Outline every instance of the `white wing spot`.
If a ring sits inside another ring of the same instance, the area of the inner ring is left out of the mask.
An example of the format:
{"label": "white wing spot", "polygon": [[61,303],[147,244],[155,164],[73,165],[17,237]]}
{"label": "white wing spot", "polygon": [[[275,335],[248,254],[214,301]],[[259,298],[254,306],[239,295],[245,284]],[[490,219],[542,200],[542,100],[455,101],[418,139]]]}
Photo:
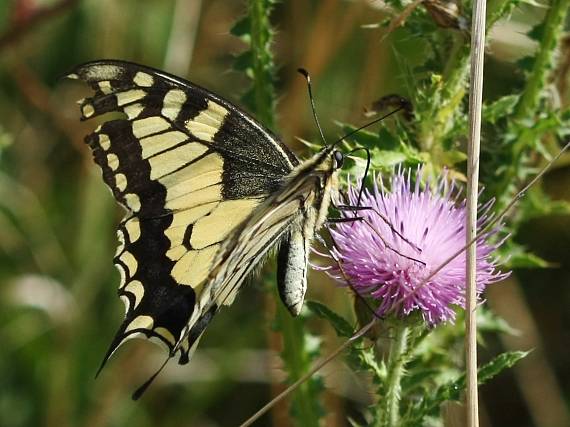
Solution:
{"label": "white wing spot", "polygon": [[83,104],[82,110],[83,116],[86,118],[88,118],[94,115],[95,111],[94,107],[90,104],[85,104],[84,106]]}
{"label": "white wing spot", "polygon": [[150,87],[154,84],[154,80],[152,76],[152,75],[139,71],[139,73],[138,71],[133,79],[133,81],[136,85],[144,87]]}
{"label": "white wing spot", "polygon": [[119,158],[114,154],[112,153],[107,155],[107,164],[111,170],[116,171],[119,166]]}
{"label": "white wing spot", "polygon": [[115,175],[115,183],[117,188],[122,192],[126,189],[127,185],[127,179],[125,175],[121,173]]}
{"label": "white wing spot", "polygon": [[185,92],[179,89],[173,89],[168,92],[165,96],[163,100],[163,107],[161,111],[161,114],[172,121],[176,120],[183,104],[184,104],[187,98]]}
{"label": "white wing spot", "polygon": [[124,196],[125,202],[129,209],[130,209],[134,212],[138,212],[141,208],[141,204],[140,199],[138,195],[134,193],[129,193]]}
{"label": "white wing spot", "polygon": [[114,65],[104,64],[106,65],[93,65],[88,68],[84,70],[87,80],[94,80],[98,81],[105,80],[117,80],[122,73],[122,68],[118,66]]}
{"label": "white wing spot", "polygon": [[124,108],[124,111],[127,115],[129,120],[132,120],[136,118],[141,114],[144,109],[143,105],[139,103],[134,103],[136,104],[129,105]]}
{"label": "white wing spot", "polygon": [[110,81],[100,81],[98,84],[99,88],[103,94],[107,95],[108,94],[112,93],[113,89],[111,85]]}
{"label": "white wing spot", "polygon": [[141,89],[135,89],[133,90],[129,90],[124,92],[120,92],[115,95],[117,99],[117,105],[120,106],[134,102],[140,100],[146,96],[146,92]]}
{"label": "white wing spot", "polygon": [[104,134],[99,134],[98,138],[99,140],[99,144],[104,151],[108,151],[111,145],[110,139],[108,135]]}

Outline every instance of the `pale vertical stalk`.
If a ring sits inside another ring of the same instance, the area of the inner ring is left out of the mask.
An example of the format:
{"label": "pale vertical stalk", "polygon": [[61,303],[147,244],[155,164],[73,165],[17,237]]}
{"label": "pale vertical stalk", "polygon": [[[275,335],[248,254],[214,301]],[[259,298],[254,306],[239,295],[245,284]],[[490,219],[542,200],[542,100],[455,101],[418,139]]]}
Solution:
{"label": "pale vertical stalk", "polygon": [[173,21],[167,45],[166,53],[164,61],[164,66],[167,71],[177,75],[185,76],[188,72],[192,59],[195,44],[202,4],[202,0],[177,0],[175,5]]}
{"label": "pale vertical stalk", "polygon": [[476,274],[476,244],[470,244],[476,238],[477,228],[478,190],[482,96],[485,35],[486,0],[475,0],[473,4],[472,23],[471,60],[469,110],[469,127],[470,131],[468,153],[467,212],[466,239],[469,246],[467,250],[466,276],[467,278],[466,291],[466,361],[467,393],[466,397],[467,427],[479,427],[478,406],[477,351],[476,305],[477,301]]}

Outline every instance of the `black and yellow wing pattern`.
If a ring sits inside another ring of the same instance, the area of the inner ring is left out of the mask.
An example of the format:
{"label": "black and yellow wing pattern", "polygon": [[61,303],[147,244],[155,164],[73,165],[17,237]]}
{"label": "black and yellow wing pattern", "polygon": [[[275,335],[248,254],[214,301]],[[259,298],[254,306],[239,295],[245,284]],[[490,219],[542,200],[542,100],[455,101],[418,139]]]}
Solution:
{"label": "black and yellow wing pattern", "polygon": [[124,341],[137,336],[157,341],[167,347],[171,356],[180,353],[179,363],[186,363],[204,330],[219,308],[232,302],[246,277],[273,247],[281,243],[278,259],[278,283],[283,301],[294,315],[300,312],[306,287],[307,263],[311,239],[325,220],[330,199],[336,188],[336,171],[342,164],[342,155],[329,146],[302,163],[275,136],[235,105],[194,84],[152,68],[117,60],[101,60],[79,66],[68,76],[88,83],[95,92],[94,96],[79,101],[83,121],[109,113],[114,114],[86,137],[96,163],[101,167],[104,180],[117,200],[128,212],[118,228],[119,245],[114,260],[121,275],[119,294],[126,307],[125,317],[104,359],[103,364]]}
{"label": "black and yellow wing pattern", "polygon": [[[118,229],[119,247],[114,261],[122,276],[119,293],[126,306],[126,316],[105,359],[126,339],[142,334],[149,338],[157,338],[172,350],[192,316],[197,297],[209,272],[209,265],[221,243],[235,227],[248,217],[258,204],[278,188],[283,179],[299,163],[294,155],[267,130],[234,105],[195,85],[157,70],[121,61],[96,61],[79,66],[68,76],[87,82],[95,92],[94,96],[80,101],[82,119],[90,119],[106,113],[121,112],[123,117],[105,122],[86,138],[97,164],[101,167],[104,181],[128,212]],[[187,356],[188,347],[181,348],[182,362]]]}

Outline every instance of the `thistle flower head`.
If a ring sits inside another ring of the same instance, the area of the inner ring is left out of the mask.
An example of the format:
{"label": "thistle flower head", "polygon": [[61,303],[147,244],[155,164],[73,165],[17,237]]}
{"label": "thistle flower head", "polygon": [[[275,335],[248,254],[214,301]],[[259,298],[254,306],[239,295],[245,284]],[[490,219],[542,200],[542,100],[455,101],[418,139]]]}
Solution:
{"label": "thistle flower head", "polygon": [[[379,301],[376,309],[377,315],[384,316],[391,313],[402,317],[419,310],[427,323],[431,325],[455,319],[455,306],[465,307],[466,265],[466,255],[464,251],[450,261],[448,260],[466,245],[466,233],[465,229],[466,209],[464,200],[459,200],[460,194],[453,182],[449,182],[444,174],[433,186],[428,183],[422,190],[420,185],[421,169],[417,174],[416,184],[411,184],[410,171],[406,174],[400,170],[390,180],[390,191],[385,190],[381,181],[380,188],[376,182],[372,191],[364,190],[359,206],[373,208],[357,212],[364,220],[339,223],[329,227],[335,245],[330,255],[336,262],[323,269],[331,276],[343,283],[349,282],[351,287],[361,295]],[[478,298],[488,284],[501,280],[508,275],[498,272],[492,255],[497,246],[487,242],[487,235],[476,243],[477,264],[477,290]],[[485,223],[492,201],[480,208],[479,229]],[[356,205],[358,201],[358,187],[350,186],[348,193],[350,205]],[[345,217],[355,216],[353,212],[344,212]]]}

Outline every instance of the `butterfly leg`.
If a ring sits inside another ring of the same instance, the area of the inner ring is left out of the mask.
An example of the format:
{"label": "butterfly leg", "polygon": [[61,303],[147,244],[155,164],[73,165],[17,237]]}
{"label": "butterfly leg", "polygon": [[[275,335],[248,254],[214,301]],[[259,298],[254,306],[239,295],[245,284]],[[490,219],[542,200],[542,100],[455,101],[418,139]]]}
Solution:
{"label": "butterfly leg", "polygon": [[362,217],[357,217],[359,216],[355,217],[351,217],[347,218],[342,217],[336,218],[331,218],[326,221],[328,224],[341,223],[346,223],[348,222],[361,221],[365,219]]}
{"label": "butterfly leg", "polygon": [[340,205],[333,205],[337,210],[344,211],[359,211],[370,210],[374,212],[390,229],[394,233],[417,252],[421,253],[423,251],[418,246],[413,243],[408,239],[400,232],[395,228],[387,217],[374,208],[369,206],[362,206]]}

